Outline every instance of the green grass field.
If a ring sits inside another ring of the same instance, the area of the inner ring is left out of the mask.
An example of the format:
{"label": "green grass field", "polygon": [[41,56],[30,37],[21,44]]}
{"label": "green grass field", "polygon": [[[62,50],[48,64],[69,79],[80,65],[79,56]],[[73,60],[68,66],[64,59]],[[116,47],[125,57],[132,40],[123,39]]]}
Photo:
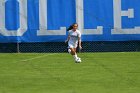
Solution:
{"label": "green grass field", "polygon": [[82,59],[82,63],[78,64],[74,63],[73,57],[68,54],[64,53],[57,53],[51,54],[47,53],[45,54],[33,53],[21,54],[23,53],[17,54],[0,54],[0,93],[139,93],[140,91],[140,53],[129,52],[121,53],[118,52],[114,53],[84,53],[78,54]]}

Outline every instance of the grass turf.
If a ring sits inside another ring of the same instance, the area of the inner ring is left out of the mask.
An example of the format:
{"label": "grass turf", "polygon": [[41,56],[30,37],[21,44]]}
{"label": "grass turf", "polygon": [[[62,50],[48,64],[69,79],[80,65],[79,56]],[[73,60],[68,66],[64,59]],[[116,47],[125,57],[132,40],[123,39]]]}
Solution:
{"label": "grass turf", "polygon": [[47,53],[41,54],[33,53],[21,54],[23,53],[17,54],[0,54],[0,93],[139,93],[140,89],[140,53],[130,52],[121,53],[117,52],[118,53],[84,53],[78,54],[82,59],[83,62],[79,64],[74,63],[73,57],[68,54],[64,53],[56,54],[58,53],[51,54]]}

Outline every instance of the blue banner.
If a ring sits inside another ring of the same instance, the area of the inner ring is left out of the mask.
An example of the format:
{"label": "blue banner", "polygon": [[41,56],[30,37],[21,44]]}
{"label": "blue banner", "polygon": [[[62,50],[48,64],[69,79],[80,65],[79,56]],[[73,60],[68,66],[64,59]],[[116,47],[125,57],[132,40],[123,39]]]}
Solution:
{"label": "blue banner", "polygon": [[140,10],[140,0],[0,0],[0,41],[1,43],[6,42],[4,43],[17,42],[64,42],[67,37],[67,33],[66,29],[72,24],[76,22],[79,26],[79,30],[81,31],[82,35],[82,41],[121,41],[140,40],[140,14],[139,16]]}

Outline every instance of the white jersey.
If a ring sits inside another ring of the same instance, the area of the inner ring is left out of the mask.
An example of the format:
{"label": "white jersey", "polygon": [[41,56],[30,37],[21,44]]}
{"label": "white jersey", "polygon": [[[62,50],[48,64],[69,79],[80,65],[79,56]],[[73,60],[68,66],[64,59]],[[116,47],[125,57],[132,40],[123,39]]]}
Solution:
{"label": "white jersey", "polygon": [[78,43],[78,38],[82,37],[81,36],[81,32],[78,30],[74,31],[70,30],[69,33],[70,39],[68,43],[70,49],[71,48],[76,48]]}

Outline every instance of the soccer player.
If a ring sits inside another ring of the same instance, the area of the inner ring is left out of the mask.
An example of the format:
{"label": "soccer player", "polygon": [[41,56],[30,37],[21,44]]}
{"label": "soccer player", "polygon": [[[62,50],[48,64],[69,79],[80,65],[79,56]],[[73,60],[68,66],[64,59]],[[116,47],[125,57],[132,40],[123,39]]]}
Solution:
{"label": "soccer player", "polygon": [[70,32],[68,32],[68,37],[66,41],[64,42],[67,43],[68,43],[68,51],[74,58],[75,62],[81,63],[79,62],[81,62],[81,58],[78,57],[76,51],[77,45],[79,45],[79,48],[82,49],[81,42],[81,33],[78,29],[78,25],[79,24],[75,23],[74,24],[70,26],[70,27],[66,30]]}

